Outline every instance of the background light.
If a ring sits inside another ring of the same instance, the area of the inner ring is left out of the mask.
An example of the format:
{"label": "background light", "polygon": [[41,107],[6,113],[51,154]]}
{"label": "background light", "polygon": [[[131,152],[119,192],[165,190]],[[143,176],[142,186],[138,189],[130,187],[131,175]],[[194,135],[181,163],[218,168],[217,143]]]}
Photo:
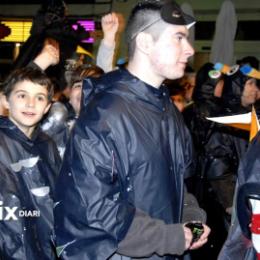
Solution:
{"label": "background light", "polygon": [[[25,20],[27,21],[1,21],[1,23],[7,26],[11,29],[11,34],[8,36],[0,40],[0,41],[5,42],[24,42],[29,38],[30,34],[30,30],[32,25],[32,21]],[[77,23],[72,25],[72,26],[76,31],[77,29],[78,24],[82,26],[87,32],[91,32],[95,31],[95,22],[90,20],[79,20],[76,22]],[[94,38],[92,37],[87,38],[89,39],[85,39],[81,42],[88,43],[92,43],[94,42]]]}

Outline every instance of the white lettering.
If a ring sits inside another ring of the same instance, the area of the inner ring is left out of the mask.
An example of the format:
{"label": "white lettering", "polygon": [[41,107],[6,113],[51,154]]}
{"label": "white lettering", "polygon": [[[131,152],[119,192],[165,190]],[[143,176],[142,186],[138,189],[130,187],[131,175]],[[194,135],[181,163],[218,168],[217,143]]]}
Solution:
{"label": "white lettering", "polygon": [[4,207],[7,213],[6,218],[5,216],[4,220],[12,220],[10,219],[15,220],[17,220],[17,218],[15,214],[15,210],[16,211],[18,207],[11,207],[13,208],[8,207]]}

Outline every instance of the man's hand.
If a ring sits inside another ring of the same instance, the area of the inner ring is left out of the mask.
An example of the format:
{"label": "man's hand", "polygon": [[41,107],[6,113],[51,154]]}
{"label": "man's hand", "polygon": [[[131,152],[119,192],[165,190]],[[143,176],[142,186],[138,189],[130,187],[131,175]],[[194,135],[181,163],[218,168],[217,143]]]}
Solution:
{"label": "man's hand", "polygon": [[192,240],[193,236],[190,229],[184,226],[183,227],[184,231],[185,243],[185,250],[188,250],[190,247]]}
{"label": "man's hand", "polygon": [[191,250],[200,248],[201,247],[208,241],[208,237],[210,233],[211,230],[210,229],[207,225],[203,224],[204,231],[199,239],[191,245],[190,245],[189,249]]}
{"label": "man's hand", "polygon": [[104,38],[103,39],[106,45],[111,46],[113,46],[115,43],[115,37],[119,27],[119,20],[116,14],[112,12],[102,17],[101,21],[102,29],[104,34]]}

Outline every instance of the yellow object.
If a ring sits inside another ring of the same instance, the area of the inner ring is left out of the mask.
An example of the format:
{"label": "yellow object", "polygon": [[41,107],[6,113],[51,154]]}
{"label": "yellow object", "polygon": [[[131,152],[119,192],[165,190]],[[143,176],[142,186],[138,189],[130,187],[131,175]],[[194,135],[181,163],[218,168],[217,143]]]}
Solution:
{"label": "yellow object", "polygon": [[232,123],[227,125],[244,130],[249,131],[250,133],[249,137],[249,141],[252,141],[253,139],[257,134],[260,129],[259,123],[256,112],[254,107],[252,107],[251,118],[251,120],[249,124],[239,123]]}
{"label": "yellow object", "polygon": [[225,64],[223,64],[223,66],[220,71],[225,74],[229,73],[229,72],[231,69],[231,67]]}
{"label": "yellow object", "polygon": [[0,40],[3,42],[25,42],[28,38],[30,35],[30,31],[32,24],[32,22],[30,21],[1,21],[1,23],[7,26],[11,29],[11,34]]}
{"label": "yellow object", "polygon": [[231,68],[231,67],[226,64],[221,63],[217,63],[214,65],[214,69],[220,71],[221,73],[228,74],[230,72]]}
{"label": "yellow object", "polygon": [[238,115],[230,116],[217,117],[207,118],[208,120],[233,127],[244,130],[249,131],[250,135],[249,136],[249,140],[252,141],[252,140],[256,135],[260,129],[260,127],[256,112],[254,107],[252,107],[252,112],[247,113]]}
{"label": "yellow object", "polygon": [[247,75],[254,78],[259,79],[260,79],[260,71],[257,70],[253,68],[251,70]]}
{"label": "yellow object", "polygon": [[250,141],[252,141],[252,140],[256,135],[260,128],[259,123],[256,112],[254,107],[252,107],[251,118],[250,134]]}
{"label": "yellow object", "polygon": [[94,56],[88,51],[83,48],[79,45],[78,44],[76,51],[76,53],[81,54],[87,55],[93,59],[94,59]]}

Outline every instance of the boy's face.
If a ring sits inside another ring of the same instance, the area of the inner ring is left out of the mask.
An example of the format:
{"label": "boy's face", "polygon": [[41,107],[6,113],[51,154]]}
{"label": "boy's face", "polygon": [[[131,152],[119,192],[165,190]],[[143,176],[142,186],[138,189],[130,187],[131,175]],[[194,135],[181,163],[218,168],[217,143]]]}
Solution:
{"label": "boy's face", "polygon": [[23,132],[29,137],[30,137],[37,124],[42,118],[45,113],[49,110],[50,106],[48,99],[48,93],[47,88],[38,84],[34,83],[30,81],[23,81],[16,84],[9,97],[5,99],[6,106],[9,111],[9,119]]}

